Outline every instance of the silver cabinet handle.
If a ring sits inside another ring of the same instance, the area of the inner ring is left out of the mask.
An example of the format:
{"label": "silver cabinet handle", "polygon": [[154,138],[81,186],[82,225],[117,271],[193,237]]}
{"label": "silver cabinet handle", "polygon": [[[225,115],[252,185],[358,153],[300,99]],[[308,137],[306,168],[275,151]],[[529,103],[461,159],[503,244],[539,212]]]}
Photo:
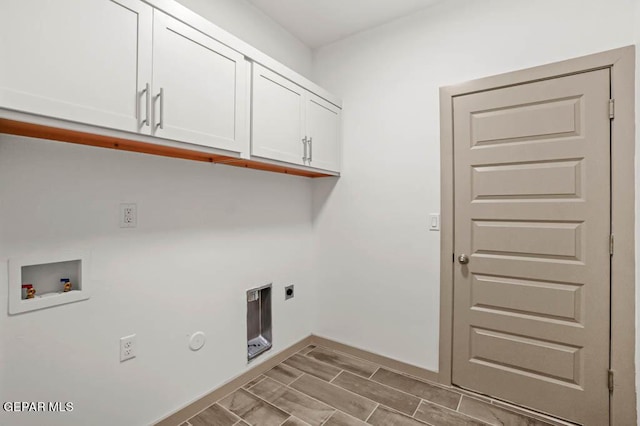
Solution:
{"label": "silver cabinet handle", "polygon": [[302,156],[303,163],[306,163],[307,159],[307,146],[308,140],[306,136],[302,139],[302,140],[304,151],[303,158]]}
{"label": "silver cabinet handle", "polygon": [[311,164],[313,155],[313,146],[312,144],[313,140],[311,136],[308,140],[309,150],[309,152],[308,163]]}
{"label": "silver cabinet handle", "polygon": [[155,126],[161,129],[164,129],[164,89],[160,87],[160,91],[157,97],[158,97],[160,105],[159,118],[158,122]]}
{"label": "silver cabinet handle", "polygon": [[145,119],[140,124],[149,127],[150,125],[149,113],[150,109],[150,84],[146,82],[146,87],[142,91],[141,95],[145,95]]}
{"label": "silver cabinet handle", "polygon": [[469,263],[469,257],[465,254],[461,254],[458,258],[459,263],[464,265]]}

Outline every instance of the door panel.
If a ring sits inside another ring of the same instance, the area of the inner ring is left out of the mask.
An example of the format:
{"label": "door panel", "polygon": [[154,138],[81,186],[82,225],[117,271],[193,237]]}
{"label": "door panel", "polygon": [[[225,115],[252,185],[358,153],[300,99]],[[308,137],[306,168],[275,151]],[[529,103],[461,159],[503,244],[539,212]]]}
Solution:
{"label": "door panel", "polygon": [[472,220],[472,253],[479,254],[534,257],[543,258],[553,258],[569,260],[581,260],[582,244],[582,223],[547,222],[502,221]]}
{"label": "door panel", "polygon": [[472,351],[471,356],[478,364],[500,369],[507,371],[511,370],[516,374],[527,374],[533,377],[539,377],[543,380],[549,378],[573,384],[579,384],[579,376],[581,368],[580,348],[545,341],[537,339],[527,338],[517,335],[499,332],[472,327],[471,345]]}
{"label": "door panel", "polygon": [[468,254],[469,264],[455,263],[454,283],[453,384],[569,420],[590,425],[608,424],[609,400],[607,377],[609,362],[610,257],[609,252],[610,218],[610,190],[609,69],[596,71],[458,97],[454,98],[455,255]]}
{"label": "door panel", "polygon": [[515,105],[494,111],[479,112],[472,115],[472,146],[487,145],[523,141],[528,141],[539,138],[548,139],[552,136],[556,138],[573,136],[577,134],[579,128],[580,106],[580,98],[573,98],[569,99],[555,99],[533,104]]}
{"label": "door panel", "polygon": [[340,109],[318,97],[312,94],[308,94],[307,107],[307,121],[306,132],[308,137],[312,138],[310,151],[309,155],[311,158],[308,164],[313,167],[336,172],[340,170]]}
{"label": "door panel", "polygon": [[303,142],[304,137],[305,101],[306,91],[299,86],[257,64],[253,63],[252,115],[252,155],[302,165],[305,154]]}
{"label": "door panel", "polygon": [[580,197],[581,161],[556,161],[536,162],[516,165],[484,166],[473,167],[473,199],[499,199],[508,197],[521,199],[525,198]]}
{"label": "door panel", "polygon": [[[246,121],[246,65],[244,56],[186,25],[156,10],[154,14],[153,73],[153,82],[155,97],[155,135],[180,141],[238,152],[246,151],[248,144],[248,135]],[[163,98],[157,97],[161,88],[163,92]]]}
{"label": "door panel", "polygon": [[558,283],[547,281],[526,280],[484,275],[474,275],[471,284],[471,310],[490,312],[495,311],[501,311],[540,318],[557,319],[575,322],[580,322],[581,303],[582,295],[580,286],[574,284]]}
{"label": "door panel", "polygon": [[132,132],[149,132],[149,126],[141,126],[146,114],[143,90],[151,82],[152,28],[152,8],[141,1],[133,0],[88,0],[24,1],[3,2],[0,24],[4,33],[15,36],[0,38],[0,56],[4,64],[0,69],[0,107]]}

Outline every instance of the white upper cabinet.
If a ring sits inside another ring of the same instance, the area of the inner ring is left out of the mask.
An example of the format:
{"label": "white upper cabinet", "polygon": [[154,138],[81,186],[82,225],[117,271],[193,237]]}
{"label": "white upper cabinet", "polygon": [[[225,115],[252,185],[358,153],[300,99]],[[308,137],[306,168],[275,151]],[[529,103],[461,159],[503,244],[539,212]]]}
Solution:
{"label": "white upper cabinet", "polygon": [[304,155],[304,118],[305,90],[299,86],[261,66],[254,63],[253,68],[252,125],[252,155],[260,157],[302,165]]}
{"label": "white upper cabinet", "polygon": [[290,81],[258,64],[253,63],[252,113],[252,145],[251,152],[253,156],[321,169],[333,172],[340,172],[340,137],[341,125],[339,108]]}
{"label": "white upper cabinet", "polygon": [[[295,169],[314,176],[340,173],[341,101],[320,87],[171,0],[0,0],[0,117],[25,116],[14,112],[31,114],[25,120],[34,125],[52,126],[45,117],[94,126],[96,134],[120,138],[106,128],[130,133],[122,137],[144,142],[155,149],[154,144],[249,160],[246,164],[282,162],[271,166],[285,170]],[[75,125],[62,124],[56,128],[64,130]]]}
{"label": "white upper cabinet", "polygon": [[138,0],[85,0],[27,1],[13,0],[6,3],[0,15],[1,33],[13,35],[0,38],[0,53],[4,66],[0,67],[0,107],[109,128],[157,136],[168,139],[238,152],[248,152],[247,97],[247,66],[244,56],[196,30]]}
{"label": "white upper cabinet", "polygon": [[137,0],[81,0],[25,1],[3,1],[0,16],[0,61],[0,107],[78,122],[129,131],[148,133],[150,128],[142,123],[146,115],[146,84],[151,83],[152,65],[152,7]]}
{"label": "white upper cabinet", "polygon": [[247,104],[247,66],[244,56],[196,30],[165,14],[156,10],[154,14],[153,73],[154,135],[200,145],[238,152],[246,151],[248,147]]}
{"label": "white upper cabinet", "polygon": [[341,148],[341,110],[332,104],[319,97],[309,93],[307,97],[306,106],[306,128],[308,149],[307,154],[307,164],[312,167],[336,172],[340,170]]}

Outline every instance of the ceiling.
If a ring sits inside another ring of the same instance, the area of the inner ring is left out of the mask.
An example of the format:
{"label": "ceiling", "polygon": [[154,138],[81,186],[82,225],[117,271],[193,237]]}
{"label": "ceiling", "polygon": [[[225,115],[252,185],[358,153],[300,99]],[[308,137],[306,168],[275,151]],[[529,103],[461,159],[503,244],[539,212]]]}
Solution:
{"label": "ceiling", "polygon": [[356,33],[382,24],[417,11],[430,5],[440,0],[247,0],[311,48],[317,48],[339,40]]}

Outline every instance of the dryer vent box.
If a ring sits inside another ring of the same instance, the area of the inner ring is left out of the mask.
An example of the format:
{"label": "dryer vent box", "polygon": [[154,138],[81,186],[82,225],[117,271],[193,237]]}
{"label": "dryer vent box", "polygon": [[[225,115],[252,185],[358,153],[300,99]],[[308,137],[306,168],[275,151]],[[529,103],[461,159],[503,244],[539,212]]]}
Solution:
{"label": "dryer vent box", "polygon": [[248,360],[252,360],[272,347],[272,308],[271,302],[272,285],[270,285],[247,291],[247,342]]}

